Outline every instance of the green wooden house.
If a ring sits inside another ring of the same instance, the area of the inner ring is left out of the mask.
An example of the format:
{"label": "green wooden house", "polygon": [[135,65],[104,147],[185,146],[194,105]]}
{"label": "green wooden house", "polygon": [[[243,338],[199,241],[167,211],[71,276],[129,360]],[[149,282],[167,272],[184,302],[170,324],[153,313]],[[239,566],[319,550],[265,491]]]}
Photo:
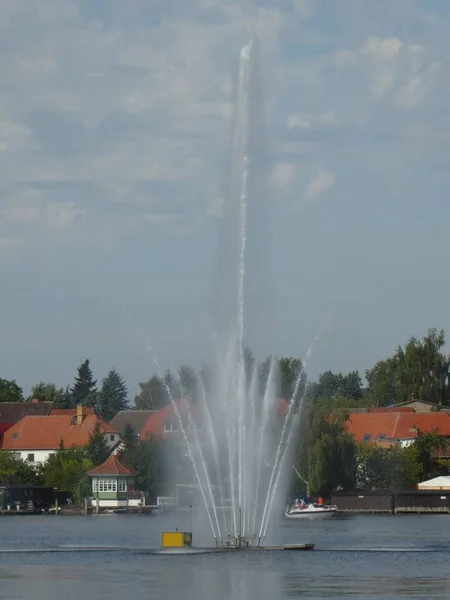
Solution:
{"label": "green wooden house", "polygon": [[111,455],[105,462],[88,472],[87,475],[91,478],[92,504],[98,513],[101,509],[113,509],[124,508],[141,505],[143,503],[142,494],[134,489],[134,479],[136,474],[119,462],[115,455]]}

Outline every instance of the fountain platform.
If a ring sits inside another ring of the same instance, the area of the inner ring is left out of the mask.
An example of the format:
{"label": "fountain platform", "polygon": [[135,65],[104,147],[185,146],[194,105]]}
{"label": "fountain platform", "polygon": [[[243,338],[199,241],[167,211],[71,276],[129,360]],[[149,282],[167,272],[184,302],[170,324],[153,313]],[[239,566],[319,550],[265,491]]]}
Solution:
{"label": "fountain platform", "polygon": [[217,553],[237,551],[309,551],[316,549],[313,543],[298,544],[262,545],[257,538],[240,536],[228,539],[224,542],[221,540],[216,542],[216,546],[211,548],[196,548],[192,546],[192,532],[176,532],[163,532],[162,537],[161,550],[170,552],[175,550],[178,554],[181,551],[192,552],[200,552]]}

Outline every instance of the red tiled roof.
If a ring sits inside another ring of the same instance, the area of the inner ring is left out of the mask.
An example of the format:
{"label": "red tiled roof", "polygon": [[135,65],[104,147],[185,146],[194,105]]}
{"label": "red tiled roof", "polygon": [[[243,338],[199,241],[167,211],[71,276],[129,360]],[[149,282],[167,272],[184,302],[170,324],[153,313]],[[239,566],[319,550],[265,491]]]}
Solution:
{"label": "red tiled roof", "polygon": [[136,475],[136,473],[132,471],[119,462],[115,455],[111,455],[104,463],[93,469],[86,474],[90,475]]}
{"label": "red tiled roof", "polygon": [[[63,409],[53,409],[50,411],[50,415],[65,415],[76,416],[77,414],[77,408],[67,408]],[[96,410],[92,407],[84,407],[83,410],[84,415],[94,415]]]}
{"label": "red tiled roof", "polygon": [[[172,421],[177,419],[176,412],[172,403],[171,403],[152,414],[147,418],[139,434],[139,438],[142,440],[150,436],[166,439],[169,437],[178,437],[182,434],[180,431],[168,433],[164,431],[164,426],[167,421]],[[175,400],[175,403],[181,416],[188,415],[190,410],[192,415],[198,414],[198,405],[192,403],[186,399]]]}
{"label": "red tiled roof", "polygon": [[450,436],[450,415],[445,412],[423,413],[399,412],[388,412],[378,413],[351,413],[346,425],[348,432],[352,434],[357,441],[363,440],[368,441],[364,436],[370,436],[370,441],[383,436],[388,439],[412,439],[416,437],[418,429],[426,434],[436,429],[441,435]]}
{"label": "red tiled roof", "polygon": [[87,415],[80,425],[73,421],[73,415],[48,415],[44,416],[26,416],[5,432],[3,440],[3,450],[56,450],[60,447],[61,439],[66,448],[84,446],[88,444],[90,436],[93,432],[97,422],[100,427],[100,431],[104,433],[118,433],[114,428],[95,415]]}

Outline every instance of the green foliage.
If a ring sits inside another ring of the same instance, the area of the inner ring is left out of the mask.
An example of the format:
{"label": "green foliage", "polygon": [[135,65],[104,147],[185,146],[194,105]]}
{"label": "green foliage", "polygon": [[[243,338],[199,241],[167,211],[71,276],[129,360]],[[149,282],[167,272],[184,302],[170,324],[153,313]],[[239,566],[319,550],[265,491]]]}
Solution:
{"label": "green foliage", "polygon": [[186,365],[182,365],[178,371],[178,375],[180,391],[180,397],[189,397],[195,401],[197,394],[197,384],[198,386],[197,376],[195,370],[190,367]]}
{"label": "green foliage", "polygon": [[309,406],[308,417],[308,439],[307,443],[308,479],[310,490],[313,494],[328,496],[332,491],[340,489],[353,489],[356,482],[356,446],[352,436],[345,431],[345,422],[349,414],[342,412],[333,412],[333,402],[326,398],[314,400]]}
{"label": "green foliage", "polygon": [[413,487],[418,482],[419,471],[417,467],[417,462],[411,453],[396,446],[389,448],[382,448],[375,444],[365,443],[357,443],[357,459],[358,463],[357,476],[357,484],[359,489],[370,490],[382,490],[395,492]]}
{"label": "green foliage", "polygon": [[354,400],[359,400],[362,396],[362,381],[358,371],[353,371],[344,376],[341,372],[336,374],[331,371],[326,371],[320,375],[317,383],[311,384],[308,388],[308,395],[317,398],[322,397],[332,399],[338,397],[353,398],[353,406],[357,405]]}
{"label": "green foliage", "polygon": [[125,410],[129,407],[127,396],[128,396],[128,390],[125,381],[115,369],[111,369],[102,382],[102,387],[98,395],[98,402],[97,409],[100,416],[107,422],[111,421],[118,412]]}
{"label": "green foliage", "polygon": [[97,422],[92,433],[90,435],[88,444],[86,448],[86,454],[91,463],[96,467],[105,462],[109,455],[110,451],[105,439],[104,435],[101,430],[98,422]]}
{"label": "green foliage", "polygon": [[140,393],[135,396],[135,404],[137,409],[157,410],[166,406],[169,402],[169,398],[166,387],[160,377],[154,376],[144,383],[139,383],[140,389]]}
{"label": "green foliage", "polygon": [[158,495],[168,495],[174,492],[174,483],[189,483],[192,475],[189,463],[186,458],[183,444],[175,440],[160,440],[150,436],[137,444],[137,439],[127,435],[128,440],[124,444],[125,448],[120,455],[121,462],[137,473],[135,488],[148,493],[150,501],[155,501]]}
{"label": "green foliage", "polygon": [[13,453],[5,451],[0,451],[0,484],[7,485],[38,485],[40,482],[39,474],[33,466],[19,458],[15,458]]}
{"label": "green foliage", "polygon": [[448,405],[450,401],[450,357],[441,352],[446,342],[443,329],[439,332],[435,329],[430,329],[421,341],[412,336],[403,349],[399,347],[394,355],[386,360],[380,361],[371,369],[366,372],[366,377],[369,385],[368,392],[377,406],[384,406],[389,404],[405,402],[413,398],[439,404]]}
{"label": "green foliage", "polygon": [[136,447],[138,443],[138,435],[134,429],[131,424],[126,424],[123,433],[121,437],[124,447],[125,453]]}
{"label": "green foliage", "polygon": [[432,477],[447,473],[440,472],[439,463],[439,452],[443,450],[446,451],[449,445],[446,437],[435,431],[428,433],[424,433],[419,431],[414,441],[413,450],[418,467],[420,479],[425,480]]}
{"label": "green foliage", "polygon": [[28,400],[29,401],[36,399],[42,402],[53,402],[55,408],[65,408],[65,396],[66,392],[65,392],[64,388],[57,388],[55,384],[50,383],[41,382],[32,387]]}
{"label": "green foliage", "polygon": [[15,380],[8,380],[0,378],[0,402],[20,402],[24,400],[22,388],[19,387]]}
{"label": "green foliage", "polygon": [[294,401],[298,404],[303,395],[305,390],[307,377],[301,360],[290,357],[288,358],[283,358],[278,361],[278,379],[279,377],[278,393],[279,397],[286,398],[289,402],[294,396]]}
{"label": "green foliage", "polygon": [[81,505],[84,499],[90,492],[90,483],[89,478],[86,474],[93,466],[92,462],[88,459],[85,449],[80,449],[76,448],[66,449],[61,448],[53,455],[51,455],[44,465],[40,466],[39,472],[44,485],[54,487],[61,491],[67,492],[71,494],[77,504]]}
{"label": "green foliage", "polygon": [[74,407],[79,404],[89,407],[95,407],[97,402],[97,396],[96,381],[94,381],[89,359],[86,359],[78,368],[78,373],[73,386],[70,390],[71,398],[71,406]]}

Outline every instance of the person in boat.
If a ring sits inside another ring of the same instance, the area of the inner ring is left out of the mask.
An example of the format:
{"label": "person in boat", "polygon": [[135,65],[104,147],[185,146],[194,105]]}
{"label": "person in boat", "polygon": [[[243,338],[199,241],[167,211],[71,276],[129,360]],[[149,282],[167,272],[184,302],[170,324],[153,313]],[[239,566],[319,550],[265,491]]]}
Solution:
{"label": "person in boat", "polygon": [[323,498],[321,497],[319,497],[317,502],[318,506],[323,506]]}

